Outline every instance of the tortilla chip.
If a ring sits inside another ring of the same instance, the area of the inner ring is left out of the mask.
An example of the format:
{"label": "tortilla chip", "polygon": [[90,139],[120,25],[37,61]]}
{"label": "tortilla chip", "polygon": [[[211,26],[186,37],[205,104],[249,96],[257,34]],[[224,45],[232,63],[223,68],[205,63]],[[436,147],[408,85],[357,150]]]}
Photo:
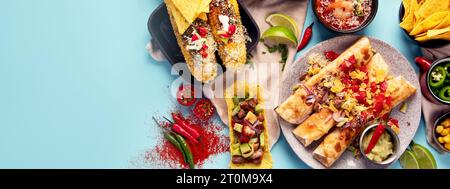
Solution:
{"label": "tortilla chip", "polygon": [[188,23],[192,23],[198,16],[198,15],[197,11],[193,11],[193,10],[197,10],[200,2],[200,0],[171,0],[173,4],[178,10],[184,18]]}
{"label": "tortilla chip", "polygon": [[197,8],[197,14],[201,15],[199,14],[203,13],[209,13],[209,4],[210,4],[212,0],[200,0],[199,4]]}
{"label": "tortilla chip", "polygon": [[410,35],[416,35],[425,32],[434,28],[442,22],[447,16],[448,15],[450,15],[450,11],[440,11],[442,12],[437,12],[424,19],[424,20],[417,24],[410,33]]}
{"label": "tortilla chip", "polygon": [[432,29],[442,29],[450,26],[450,14],[448,14],[435,28]]}
{"label": "tortilla chip", "polygon": [[412,2],[415,0],[402,0],[402,2],[405,12],[403,17],[402,20],[406,20],[404,19],[407,18],[410,13]]}
{"label": "tortilla chip", "polygon": [[175,23],[177,27],[176,29],[177,29],[179,34],[183,34],[191,24],[193,22],[190,22],[186,21],[182,15],[175,6],[172,1],[173,0],[166,0],[166,5],[171,13],[174,19]]}
{"label": "tortilla chip", "polygon": [[418,6],[417,0],[410,0],[410,4],[408,8],[405,5],[405,15],[408,15],[405,17],[404,15],[404,17],[401,23],[400,22],[400,27],[404,28],[406,31],[411,32],[414,26],[415,14],[414,14]]}
{"label": "tortilla chip", "polygon": [[422,42],[430,40],[434,40],[438,39],[450,41],[450,30],[445,33],[439,34],[440,35],[428,36],[429,35],[425,36],[416,38],[417,41]]}
{"label": "tortilla chip", "polygon": [[[425,0],[423,3],[422,7],[421,5],[418,11],[419,16],[423,18],[426,18],[432,15],[433,13],[441,11],[444,11],[448,9],[449,0]],[[446,5],[448,6],[445,6]]]}

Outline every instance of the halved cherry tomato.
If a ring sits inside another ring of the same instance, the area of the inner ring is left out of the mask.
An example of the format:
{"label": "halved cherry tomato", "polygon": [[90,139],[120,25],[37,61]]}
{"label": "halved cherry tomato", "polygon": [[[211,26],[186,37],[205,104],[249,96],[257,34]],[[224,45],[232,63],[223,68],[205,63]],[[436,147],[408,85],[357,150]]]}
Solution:
{"label": "halved cherry tomato", "polygon": [[215,108],[209,99],[202,99],[198,101],[193,110],[194,114],[196,117],[205,121],[209,120],[214,114],[215,110]]}
{"label": "halved cherry tomato", "polygon": [[339,54],[335,53],[337,52],[331,51],[325,51],[324,54],[327,59],[331,61],[336,60],[334,59],[338,58]]}
{"label": "halved cherry tomato", "polygon": [[366,95],[365,91],[359,91],[357,92],[356,92],[354,96],[357,101],[359,102],[357,103],[364,104],[366,103]]}
{"label": "halved cherry tomato", "polygon": [[230,35],[231,36],[235,34],[236,30],[236,25],[229,25],[228,32],[227,31],[228,35]]}
{"label": "halved cherry tomato", "polygon": [[207,36],[208,32],[208,30],[207,29],[203,27],[199,27],[198,30],[199,35],[203,38]]}
{"label": "halved cherry tomato", "polygon": [[192,43],[193,42],[199,39],[199,38],[195,33],[191,38]]}
{"label": "halved cherry tomato", "polygon": [[177,99],[178,103],[184,106],[189,106],[193,105],[196,101],[194,90],[194,87],[190,85],[181,85],[178,90],[177,95]]}

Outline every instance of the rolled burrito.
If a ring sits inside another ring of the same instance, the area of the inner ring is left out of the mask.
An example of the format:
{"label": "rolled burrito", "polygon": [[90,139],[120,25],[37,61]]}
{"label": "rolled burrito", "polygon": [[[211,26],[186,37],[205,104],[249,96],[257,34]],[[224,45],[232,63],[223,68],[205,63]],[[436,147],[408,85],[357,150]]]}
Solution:
{"label": "rolled burrito", "polygon": [[[323,108],[318,112],[314,113],[295,129],[294,128],[293,133],[298,140],[305,146],[309,146],[313,142],[320,139],[332,129],[337,123],[333,118],[333,111],[327,108]],[[383,81],[387,78],[389,71],[389,67],[386,63],[381,55],[378,53],[373,56],[373,57],[367,65],[368,69],[367,76],[368,74],[369,83],[373,82],[378,83]]]}
{"label": "rolled burrito", "polygon": [[325,67],[317,74],[305,81],[303,87],[299,87],[296,91],[274,110],[278,113],[278,115],[286,121],[293,124],[300,124],[304,120],[312,113],[313,109],[314,103],[307,103],[306,99],[309,95],[313,95],[311,89],[324,78],[328,75],[332,75],[339,72],[339,67],[341,63],[353,56],[354,56],[357,64],[364,65],[368,63],[373,56],[373,52],[370,43],[369,39],[367,37],[363,37],[345,51],[337,58]]}

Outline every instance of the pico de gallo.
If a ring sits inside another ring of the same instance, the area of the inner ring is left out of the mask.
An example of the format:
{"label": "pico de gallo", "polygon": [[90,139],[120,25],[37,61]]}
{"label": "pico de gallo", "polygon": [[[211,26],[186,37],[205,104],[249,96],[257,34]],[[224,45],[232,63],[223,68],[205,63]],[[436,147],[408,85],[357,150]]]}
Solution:
{"label": "pico de gallo", "polygon": [[324,24],[338,30],[351,30],[356,28],[363,24],[368,18],[371,12],[372,4],[372,0],[315,0],[315,6],[316,12],[319,18]]}
{"label": "pico de gallo", "polygon": [[232,162],[235,164],[251,163],[260,164],[264,155],[264,149],[265,145],[264,124],[265,119],[262,105],[258,103],[258,100],[256,94],[250,94],[247,92],[245,96],[240,98],[237,96],[233,97],[233,107],[231,123],[235,140],[231,142],[231,148]]}

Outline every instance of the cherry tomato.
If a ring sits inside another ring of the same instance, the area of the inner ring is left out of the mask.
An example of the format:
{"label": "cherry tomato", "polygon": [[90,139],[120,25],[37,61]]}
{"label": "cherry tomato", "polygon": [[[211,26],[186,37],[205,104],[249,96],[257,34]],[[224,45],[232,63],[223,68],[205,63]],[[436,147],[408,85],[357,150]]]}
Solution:
{"label": "cherry tomato", "polygon": [[181,85],[178,90],[177,95],[177,99],[178,103],[184,106],[189,106],[193,105],[196,101],[195,95],[194,92],[194,87],[190,85]]}
{"label": "cherry tomato", "polygon": [[324,54],[327,59],[331,61],[336,60],[334,59],[338,58],[339,54],[335,53],[337,52],[331,51],[325,51]]}
{"label": "cherry tomato", "polygon": [[205,121],[209,120],[214,114],[215,108],[209,99],[202,99],[198,101],[193,110],[194,114],[196,117]]}

